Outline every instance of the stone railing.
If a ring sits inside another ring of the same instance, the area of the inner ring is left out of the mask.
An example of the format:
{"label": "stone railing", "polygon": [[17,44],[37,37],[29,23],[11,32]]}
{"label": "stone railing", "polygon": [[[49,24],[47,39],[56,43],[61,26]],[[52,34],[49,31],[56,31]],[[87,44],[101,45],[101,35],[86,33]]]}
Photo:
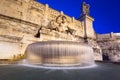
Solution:
{"label": "stone railing", "polygon": [[103,40],[116,39],[120,39],[120,33],[116,33],[110,32],[112,33],[104,34],[97,34],[97,39],[100,40],[102,39]]}

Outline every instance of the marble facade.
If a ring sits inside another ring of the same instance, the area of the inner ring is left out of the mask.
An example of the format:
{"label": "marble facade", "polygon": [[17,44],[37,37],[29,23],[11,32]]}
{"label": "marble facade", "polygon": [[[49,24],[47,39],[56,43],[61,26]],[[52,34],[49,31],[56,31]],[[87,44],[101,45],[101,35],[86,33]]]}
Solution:
{"label": "marble facade", "polygon": [[70,17],[65,14],[61,11],[61,12],[55,10],[51,8],[50,8],[48,4],[44,5],[35,1],[36,0],[1,0],[0,5],[0,59],[13,59],[15,56],[20,55],[24,55],[26,49],[29,44],[41,41],[61,40],[66,41],[73,41],[82,43],[86,43],[92,47],[93,47],[95,55],[95,60],[102,60],[102,52],[103,48],[101,45],[101,41],[103,41],[103,39],[99,41],[98,36],[96,36],[96,34],[93,28],[93,23],[94,19],[91,17],[90,17],[88,13],[90,11],[85,11],[83,8],[83,12],[81,15],[78,20],[73,17]]}

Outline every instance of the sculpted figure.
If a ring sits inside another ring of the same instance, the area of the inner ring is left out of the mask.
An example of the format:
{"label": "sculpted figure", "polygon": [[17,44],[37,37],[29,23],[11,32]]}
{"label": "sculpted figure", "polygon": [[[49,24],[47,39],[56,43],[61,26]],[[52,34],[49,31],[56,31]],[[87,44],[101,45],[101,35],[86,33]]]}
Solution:
{"label": "sculpted figure", "polygon": [[68,25],[68,22],[66,17],[62,15],[59,15],[56,19],[56,20],[49,21],[51,22],[48,24],[48,28],[51,30],[53,30],[61,32],[65,32],[68,28],[67,29]]}
{"label": "sculpted figure", "polygon": [[40,38],[40,34],[41,36],[40,31],[41,29],[42,31],[42,27],[39,28],[37,34],[33,37]]}
{"label": "sculpted figure", "polygon": [[53,30],[58,31],[58,24],[53,20],[51,21],[50,21],[49,25],[48,25],[50,30]]}
{"label": "sculpted figure", "polygon": [[59,25],[60,27],[60,25],[68,22],[66,17],[62,15],[59,15],[56,19],[56,21]]}
{"label": "sculpted figure", "polygon": [[90,8],[89,4],[87,4],[84,2],[83,1],[82,8],[82,14],[85,15],[89,15],[89,8]]}
{"label": "sculpted figure", "polygon": [[66,17],[62,15],[60,15],[56,18],[56,22],[60,25],[59,26],[58,28],[60,32],[65,32],[67,30],[68,22]]}
{"label": "sculpted figure", "polygon": [[75,31],[76,30],[69,28],[71,27],[67,27],[67,31],[66,29],[67,35],[69,32],[72,36],[73,34]]}

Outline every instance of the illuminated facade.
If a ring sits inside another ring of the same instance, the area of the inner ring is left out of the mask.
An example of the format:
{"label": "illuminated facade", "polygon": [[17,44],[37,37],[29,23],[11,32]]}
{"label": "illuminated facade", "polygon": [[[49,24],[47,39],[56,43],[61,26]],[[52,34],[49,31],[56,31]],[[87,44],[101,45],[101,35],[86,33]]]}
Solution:
{"label": "illuminated facade", "polygon": [[48,4],[44,5],[35,1],[36,0],[1,0],[0,7],[0,59],[13,59],[17,57],[15,56],[22,56],[25,54],[26,48],[27,48],[29,44],[35,43],[41,41],[70,41],[82,43],[85,43],[89,45],[93,48],[94,52],[94,59],[97,60],[102,60],[102,51],[100,46],[98,45],[96,35],[93,29],[93,23],[94,19],[93,18],[89,16],[89,6],[85,3],[82,4],[82,11],[81,15],[77,21],[74,17],[70,17],[66,15],[61,11],[62,12],[59,12],[51,8],[50,8]]}

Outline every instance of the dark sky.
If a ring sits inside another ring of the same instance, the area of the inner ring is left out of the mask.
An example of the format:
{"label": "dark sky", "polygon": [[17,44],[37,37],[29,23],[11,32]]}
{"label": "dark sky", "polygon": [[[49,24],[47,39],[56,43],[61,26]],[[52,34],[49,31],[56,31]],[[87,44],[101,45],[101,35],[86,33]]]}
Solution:
{"label": "dark sky", "polygon": [[112,32],[116,32],[116,33],[120,32],[120,0],[36,0],[41,3],[46,4],[46,3],[49,4],[50,7],[59,11],[63,11],[66,14],[72,17],[73,15],[76,19],[80,16],[81,10],[81,5],[83,1],[84,1],[89,4],[90,4],[90,14],[95,20],[93,24],[94,28],[95,31],[100,34]]}

